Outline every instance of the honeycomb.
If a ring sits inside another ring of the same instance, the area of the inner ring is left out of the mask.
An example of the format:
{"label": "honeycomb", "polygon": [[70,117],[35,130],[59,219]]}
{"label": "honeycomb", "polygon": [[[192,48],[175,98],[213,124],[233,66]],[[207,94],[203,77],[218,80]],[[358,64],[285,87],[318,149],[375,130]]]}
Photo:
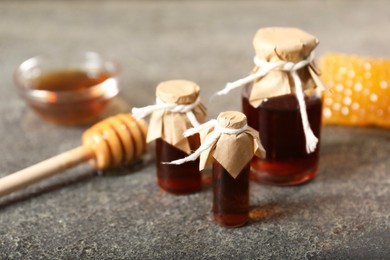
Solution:
{"label": "honeycomb", "polygon": [[377,58],[369,58],[352,55],[333,53],[329,53],[321,56],[319,60],[319,66],[322,72],[321,80],[332,90],[324,93],[323,124],[332,124],[358,126],[374,126],[390,128],[390,60]]}

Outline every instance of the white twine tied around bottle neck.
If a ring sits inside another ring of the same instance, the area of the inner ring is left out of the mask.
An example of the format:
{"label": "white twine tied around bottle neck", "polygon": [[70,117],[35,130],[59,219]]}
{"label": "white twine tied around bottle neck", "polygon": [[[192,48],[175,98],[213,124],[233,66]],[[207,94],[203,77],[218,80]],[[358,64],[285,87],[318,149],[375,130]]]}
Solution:
{"label": "white twine tied around bottle neck", "polygon": [[156,111],[161,110],[165,110],[176,113],[186,113],[186,115],[193,127],[199,126],[199,123],[197,119],[192,110],[197,106],[200,104],[200,97],[197,98],[194,103],[188,104],[166,103],[157,97],[156,100],[156,104],[140,108],[133,108],[132,111],[133,116],[137,119],[140,119],[145,117]]}
{"label": "white twine tied around bottle neck", "polygon": [[213,119],[203,124],[193,128],[191,128],[184,132],[184,137],[188,137],[197,133],[204,129],[213,127],[214,129],[211,135],[207,136],[206,140],[202,144],[196,151],[189,155],[181,159],[176,160],[169,162],[163,164],[173,164],[178,165],[187,162],[196,160],[201,154],[201,153],[205,151],[214,145],[218,140],[222,134],[237,135],[244,132],[248,127],[247,123],[241,128],[238,129],[221,127],[216,119]]}
{"label": "white twine tied around bottle neck", "polygon": [[296,63],[285,61],[278,61],[270,62],[260,59],[255,55],[254,60],[255,65],[259,67],[259,70],[256,72],[236,81],[227,83],[224,89],[223,89],[215,95],[224,95],[228,93],[232,90],[255,80],[266,75],[268,73],[273,70],[277,70],[286,71],[290,72],[293,79],[296,91],[295,92],[298,101],[306,143],[306,151],[308,154],[314,152],[316,148],[318,142],[318,138],[314,134],[309,124],[303,90],[302,86],[302,82],[297,72],[300,69],[310,64],[314,59],[314,52],[310,53],[309,57]]}

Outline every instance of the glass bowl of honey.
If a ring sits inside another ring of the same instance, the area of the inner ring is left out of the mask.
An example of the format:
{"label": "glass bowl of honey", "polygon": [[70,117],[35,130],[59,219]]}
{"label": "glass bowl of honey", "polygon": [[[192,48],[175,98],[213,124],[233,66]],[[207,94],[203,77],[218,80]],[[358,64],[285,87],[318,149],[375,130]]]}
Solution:
{"label": "glass bowl of honey", "polygon": [[101,118],[110,100],[118,94],[119,90],[118,80],[119,72],[119,67],[117,63],[111,60],[104,59],[101,55],[95,52],[84,52],[82,53],[60,57],[50,56],[37,56],[29,59],[20,64],[14,75],[14,80],[20,95],[27,103],[40,117],[49,122],[64,125],[82,125],[94,123]]}

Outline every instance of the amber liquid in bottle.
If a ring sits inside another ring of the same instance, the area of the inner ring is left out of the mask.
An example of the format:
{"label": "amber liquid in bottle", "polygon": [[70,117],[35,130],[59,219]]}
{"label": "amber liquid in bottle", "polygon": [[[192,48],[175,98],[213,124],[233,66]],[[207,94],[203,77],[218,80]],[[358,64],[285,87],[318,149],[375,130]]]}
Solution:
{"label": "amber liquid in bottle", "polygon": [[249,205],[249,181],[250,163],[247,164],[235,179],[228,173],[220,163],[215,160],[213,165],[212,176],[213,198],[213,212],[214,218],[219,225],[226,227],[238,227],[243,225],[248,221]]}
{"label": "amber liquid in bottle", "polygon": [[109,73],[102,71],[98,71],[91,73],[80,70],[58,70],[40,75],[32,80],[30,88],[38,90],[55,91],[59,96],[54,95],[50,97],[45,102],[31,101],[31,105],[36,112],[45,119],[50,122],[62,124],[75,124],[92,122],[98,119],[103,112],[107,104],[103,92],[102,97],[88,98],[82,99],[76,102],[61,102],[61,95],[64,93],[76,95],[79,95],[79,91],[87,89],[103,82],[111,77]]}
{"label": "amber liquid in bottle", "polygon": [[[316,174],[318,168],[320,143],[318,143],[315,151],[309,154],[306,153],[305,145],[306,145],[298,102],[294,94],[289,94],[271,98],[264,100],[258,108],[251,106],[248,100],[248,92],[244,92],[243,99],[243,112],[247,115],[248,125],[259,131],[261,142],[266,151],[266,158],[262,159],[254,157],[251,164],[251,173],[250,178],[258,182],[277,185],[294,185],[303,183],[312,179]],[[314,134],[320,141],[321,115],[322,103],[319,97],[313,95],[305,98],[309,123]],[[248,87],[244,91],[248,91]]]}
{"label": "amber liquid in bottle", "polygon": [[[182,165],[164,164],[162,162],[168,162],[186,157],[188,154],[178,149],[160,138],[156,140],[156,157],[157,179],[159,186],[166,191],[175,194],[187,194],[196,192],[201,189],[201,173],[199,170],[199,159],[181,164]],[[196,150],[200,145],[199,135],[189,136],[190,145],[192,150]]]}

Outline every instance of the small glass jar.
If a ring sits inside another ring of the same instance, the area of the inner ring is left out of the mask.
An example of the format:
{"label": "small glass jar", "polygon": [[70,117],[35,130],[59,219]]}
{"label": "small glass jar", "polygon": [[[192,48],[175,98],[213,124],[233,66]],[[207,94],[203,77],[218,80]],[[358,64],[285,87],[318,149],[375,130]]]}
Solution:
{"label": "small glass jar", "polygon": [[249,215],[249,182],[250,162],[247,163],[236,178],[233,178],[229,173],[218,161],[214,161],[212,171],[213,202],[213,215],[216,222],[220,225],[226,227],[238,227],[243,225],[248,221]]}
{"label": "small glass jar", "polygon": [[201,172],[199,169],[199,160],[187,162],[181,165],[171,164],[169,162],[185,157],[195,150],[200,146],[200,139],[199,135],[184,137],[184,132],[202,123],[206,120],[206,109],[200,102],[200,88],[195,82],[184,80],[172,80],[161,82],[156,89],[156,104],[141,108],[133,108],[132,113],[137,118],[141,118],[151,114],[149,126],[147,134],[147,142],[156,141],[156,160],[157,184],[164,190],[173,194],[186,194],[196,192],[201,189]]}
{"label": "small glass jar", "polygon": [[[156,159],[157,177],[158,185],[163,189],[171,193],[178,194],[184,194],[198,192],[201,188],[201,173],[199,170],[199,159],[187,162],[180,165],[165,164],[164,162],[170,162],[187,156],[187,153],[177,148],[160,138],[156,139]],[[192,150],[196,150],[200,144],[199,135],[189,136],[188,139]]]}

